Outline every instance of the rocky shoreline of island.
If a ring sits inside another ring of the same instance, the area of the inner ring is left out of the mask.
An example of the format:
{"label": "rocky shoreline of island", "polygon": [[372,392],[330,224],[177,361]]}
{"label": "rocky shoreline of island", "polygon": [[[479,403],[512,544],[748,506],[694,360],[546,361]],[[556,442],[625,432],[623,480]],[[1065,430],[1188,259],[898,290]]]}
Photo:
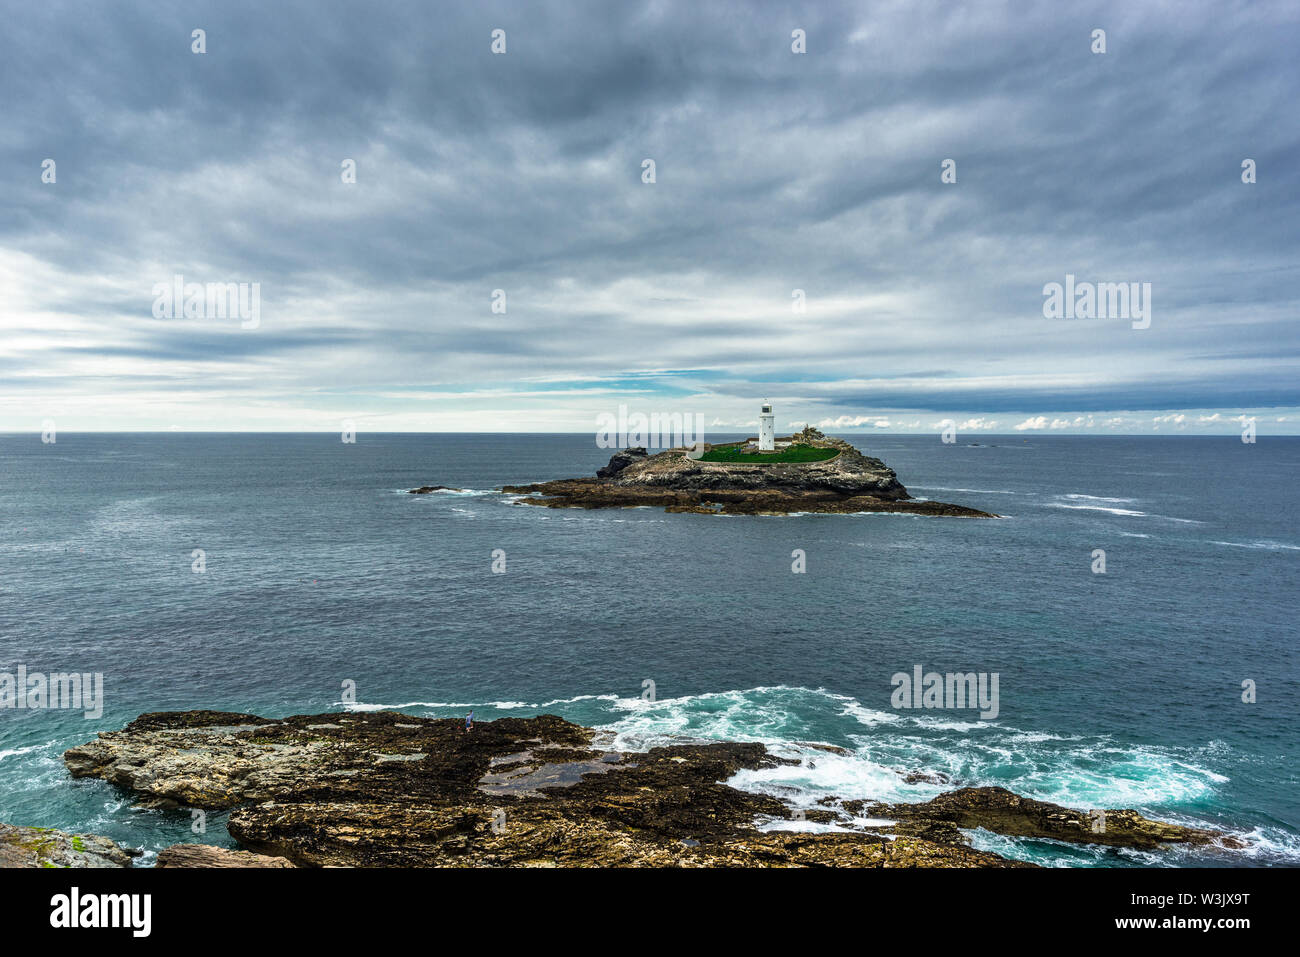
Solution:
{"label": "rocky shoreline of island", "polygon": [[[1086,812],[1027,798],[998,787],[955,787],[922,804],[884,804],[864,794],[827,798],[812,810],[726,784],[738,772],[798,762],[772,754],[762,743],[684,741],[639,752],[617,751],[609,734],[550,715],[476,723],[470,731],[460,719],[420,718],[397,712],[302,715],[276,720],[245,713],[190,711],[143,714],[124,728],[65,751],[64,762],[73,778],[100,778],[132,794],[139,808],[185,813],[226,811],[228,832],[239,850],[196,843],[170,846],[158,854],[159,867],[368,867],[486,866],[731,867],[806,866],[867,867],[1034,867],[972,846],[968,832],[977,827],[999,835],[1154,851],[1183,846],[1216,846],[1228,853],[1242,844],[1225,833],[1148,819],[1128,808]],[[94,835],[0,825],[0,866],[128,867],[139,853]],[[924,769],[899,769],[900,777],[945,785],[955,783]],[[807,822],[835,827],[811,833]]]}
{"label": "rocky shoreline of island", "polygon": [[[913,498],[884,461],[863,454],[845,440],[827,436],[810,426],[784,440],[785,449],[819,450],[830,455],[807,461],[787,461],[778,455],[718,456],[711,453],[736,450],[738,443],[673,448],[652,455],[642,446],[617,451],[595,476],[504,486],[501,492],[517,496],[518,503],[554,508],[590,509],[656,507],[679,513],[738,515],[785,515],[801,513],[893,513],[970,518],[998,518],[996,514],[964,506]],[[438,484],[409,490],[412,495],[451,490]]]}

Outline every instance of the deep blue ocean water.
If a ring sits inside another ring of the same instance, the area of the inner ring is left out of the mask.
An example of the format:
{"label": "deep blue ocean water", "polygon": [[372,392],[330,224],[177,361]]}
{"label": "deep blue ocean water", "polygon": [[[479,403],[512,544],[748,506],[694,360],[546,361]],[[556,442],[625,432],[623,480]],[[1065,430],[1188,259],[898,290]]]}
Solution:
{"label": "deep blue ocean water", "polygon": [[[979,507],[1007,517],[987,522],[898,515],[751,517],[672,516],[657,510],[541,510],[490,491],[502,485],[591,473],[609,457],[588,435],[360,435],[351,446],[334,434],[60,434],[51,446],[32,434],[0,436],[0,670],[104,672],[105,710],[96,721],[62,710],[0,710],[0,821],[101,833],[152,852],[180,840],[228,843],[218,814],[200,839],[187,812],[133,811],[129,797],[103,782],[68,778],[60,753],[149,710],[212,708],[273,716],[380,707],[433,716],[554,714],[614,731],[622,748],[646,747],[676,737],[760,740],[802,763],[734,779],[809,808],[825,796],[921,801],[955,785],[994,784],[1077,808],[1135,807],[1148,815],[1228,829],[1249,840],[1248,851],[1114,852],[974,834],[976,846],[1041,862],[1086,866],[1300,864],[1300,663],[1297,659],[1300,438],[1089,437],[997,436],[946,446],[935,436],[847,436],[894,468],[914,495]],[[972,710],[901,710],[891,707],[892,674],[924,670],[999,673],[1000,715],[989,722]],[[954,784],[904,784],[902,772],[941,770]],[[404,495],[419,484],[464,486],[461,494]],[[806,574],[792,574],[792,550],[806,552]],[[506,573],[492,573],[493,549],[506,551]],[[1106,574],[1093,574],[1092,551],[1106,551]],[[843,746],[846,756],[806,747],[806,741]],[[1242,702],[1244,680],[1257,682],[1257,702]],[[356,682],[356,704],[343,704],[343,682]],[[193,549],[206,552],[206,571],[192,571]],[[655,681],[656,701],[643,699],[644,680]]]}

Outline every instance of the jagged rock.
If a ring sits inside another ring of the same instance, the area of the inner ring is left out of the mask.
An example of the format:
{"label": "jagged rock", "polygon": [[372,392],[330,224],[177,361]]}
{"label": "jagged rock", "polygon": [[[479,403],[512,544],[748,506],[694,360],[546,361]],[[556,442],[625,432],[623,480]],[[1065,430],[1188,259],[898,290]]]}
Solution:
{"label": "jagged rock", "polygon": [[880,829],[885,833],[918,837],[935,843],[961,845],[969,845],[970,839],[951,821],[938,821],[930,819],[901,820],[890,827]]}
{"label": "jagged rock", "polygon": [[838,755],[846,755],[850,754],[849,749],[839,746],[820,742],[798,741],[793,744],[803,747]]}
{"label": "jagged rock", "polygon": [[597,478],[612,478],[630,466],[647,458],[648,452],[644,447],[628,448],[614,454],[607,465],[597,470]]}
{"label": "jagged rock", "polygon": [[[776,798],[744,792],[722,783],[742,769],[757,769],[778,763],[759,743],[684,744],[625,754],[593,746],[595,732],[551,715],[477,723],[469,733],[460,719],[420,719],[391,711],[352,716],[342,725],[335,715],[297,716],[278,721],[216,712],[145,715],[124,729],[68,751],[64,757],[72,774],[98,776],[135,791],[146,806],[230,807],[227,830],[242,848],[308,866],[782,866],[1001,867],[1022,865],[954,843],[860,832],[811,834],[758,830],[756,820],[789,819],[791,810]],[[167,856],[200,853],[170,848]],[[397,754],[412,760],[379,760]]]}
{"label": "jagged rock", "polygon": [[0,868],[42,867],[49,868],[117,868],[130,867],[133,854],[106,837],[88,834],[74,834],[49,828],[36,828],[16,826],[0,823]]}
{"label": "jagged rock", "polygon": [[819,441],[826,439],[826,436],[819,430],[809,424],[804,427],[800,432],[796,433],[791,437],[795,443],[814,445]]}
{"label": "jagged rock", "polygon": [[163,868],[291,868],[296,865],[284,858],[261,855],[246,851],[201,844],[177,844],[159,851],[155,867]]}
{"label": "jagged rock", "polygon": [[928,802],[919,804],[874,804],[866,807],[866,813],[873,816],[929,822],[944,822],[959,828],[980,828],[1006,835],[1152,850],[1169,844],[1218,845],[1229,848],[1243,847],[1239,840],[1218,832],[1150,820],[1130,809],[1106,810],[1100,820],[1084,812],[1020,796],[1000,787],[961,788],[941,795]]}
{"label": "jagged rock", "polygon": [[950,777],[942,772],[922,771],[911,771],[907,772],[899,771],[905,783],[911,784],[924,783],[947,785],[951,783]]}

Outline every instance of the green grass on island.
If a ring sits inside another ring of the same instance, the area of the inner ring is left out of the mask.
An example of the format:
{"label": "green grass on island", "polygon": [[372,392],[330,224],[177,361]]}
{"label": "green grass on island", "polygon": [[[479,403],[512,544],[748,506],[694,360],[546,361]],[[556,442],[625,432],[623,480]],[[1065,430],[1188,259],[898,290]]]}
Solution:
{"label": "green grass on island", "polygon": [[800,444],[794,444],[778,451],[767,453],[749,453],[740,451],[739,445],[715,446],[698,459],[707,462],[747,464],[779,464],[816,462],[828,460],[840,453],[838,449],[817,447]]}

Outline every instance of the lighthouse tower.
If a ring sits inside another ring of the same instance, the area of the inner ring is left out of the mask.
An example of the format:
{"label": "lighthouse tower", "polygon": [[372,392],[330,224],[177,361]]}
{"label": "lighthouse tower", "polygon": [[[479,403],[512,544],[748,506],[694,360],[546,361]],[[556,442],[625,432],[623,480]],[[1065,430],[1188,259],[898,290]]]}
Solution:
{"label": "lighthouse tower", "polygon": [[759,417],[759,451],[774,451],[774,415],[770,404],[764,403],[761,408],[761,413]]}

